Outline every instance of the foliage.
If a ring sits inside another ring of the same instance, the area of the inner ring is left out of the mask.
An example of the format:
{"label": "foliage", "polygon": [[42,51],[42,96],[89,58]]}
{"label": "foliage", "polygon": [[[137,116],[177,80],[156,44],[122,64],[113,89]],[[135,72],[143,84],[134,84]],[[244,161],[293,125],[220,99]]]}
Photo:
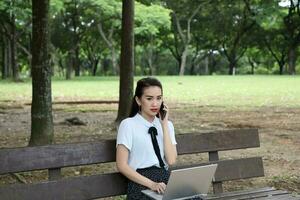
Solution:
{"label": "foliage", "polygon": [[[135,54],[136,74],[178,74],[179,65],[182,59],[182,54],[187,48],[186,74],[227,74],[230,67],[235,67],[237,73],[252,73],[248,66],[262,67],[267,70],[254,70],[254,73],[259,72],[277,73],[282,70],[286,73],[284,66],[294,60],[297,72],[299,72],[299,57],[292,58],[288,56],[292,48],[299,54],[300,34],[299,30],[298,0],[294,2],[294,8],[287,4],[283,5],[283,0],[239,0],[235,1],[229,0],[197,0],[193,1],[183,0],[176,1],[166,0],[140,0],[135,2]],[[122,1],[118,0],[51,0],[50,20],[51,46],[50,52],[55,75],[59,74],[63,76],[67,67],[72,63],[72,51],[77,51],[77,61],[81,68],[81,73],[88,75],[108,75],[113,74],[111,50],[103,37],[99,34],[98,26],[101,22],[103,31],[115,49],[116,62],[119,62]],[[8,54],[12,31],[12,14],[15,15],[17,58],[17,62],[24,77],[30,75],[31,43],[31,2],[16,0],[12,1],[4,0],[0,2],[0,30],[1,36],[0,43],[3,47],[0,51],[0,66],[8,65],[2,55]],[[175,13],[182,32],[180,34],[173,17]],[[193,11],[197,11],[190,22],[189,29],[187,23]],[[190,43],[185,42],[188,30],[190,33]]]}

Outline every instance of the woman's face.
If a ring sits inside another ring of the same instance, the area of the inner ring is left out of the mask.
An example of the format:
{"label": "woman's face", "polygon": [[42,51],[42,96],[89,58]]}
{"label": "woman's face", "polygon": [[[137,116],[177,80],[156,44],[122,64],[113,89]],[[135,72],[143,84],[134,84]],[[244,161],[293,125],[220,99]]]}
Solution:
{"label": "woman's face", "polygon": [[162,92],[159,86],[151,86],[144,89],[143,94],[141,97],[141,98],[136,97],[136,100],[139,106],[141,106],[141,112],[142,116],[149,118],[153,118],[158,113],[163,100],[162,97]]}

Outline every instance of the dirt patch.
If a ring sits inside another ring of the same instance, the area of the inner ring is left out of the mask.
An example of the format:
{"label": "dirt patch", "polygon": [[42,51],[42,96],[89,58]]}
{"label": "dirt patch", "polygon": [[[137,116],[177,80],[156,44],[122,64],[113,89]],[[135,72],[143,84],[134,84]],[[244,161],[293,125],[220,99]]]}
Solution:
{"label": "dirt patch", "polygon": [[[248,156],[263,156],[265,171],[265,177],[240,181],[236,181],[225,184],[226,190],[243,189],[250,187],[271,186],[300,193],[300,108],[271,107],[251,108],[240,108],[206,107],[200,105],[190,104],[176,104],[168,103],[171,111],[170,117],[174,124],[176,133],[202,132],[238,128],[259,128],[261,147],[253,149],[232,151],[228,152],[221,152],[221,158],[230,158]],[[117,104],[90,104],[88,105],[53,105],[53,112],[55,135],[55,143],[66,143],[92,141],[116,137],[116,131],[114,122],[117,112]],[[0,107],[0,148],[27,146],[30,134],[30,107],[18,105],[14,106],[10,104],[6,108],[3,102]],[[98,173],[99,169],[115,170],[114,164],[106,164],[105,167],[98,165],[65,169],[65,176]],[[199,155],[180,157],[178,162],[195,162],[200,160],[207,161],[207,155],[203,154]],[[78,126],[64,123],[66,119],[75,117],[79,118],[85,125]],[[33,182],[38,176],[43,177],[47,176],[46,172],[40,172],[40,175],[32,176],[32,173],[28,173],[22,176],[29,182]],[[0,176],[0,184],[6,182],[17,182],[16,178],[10,175]]]}

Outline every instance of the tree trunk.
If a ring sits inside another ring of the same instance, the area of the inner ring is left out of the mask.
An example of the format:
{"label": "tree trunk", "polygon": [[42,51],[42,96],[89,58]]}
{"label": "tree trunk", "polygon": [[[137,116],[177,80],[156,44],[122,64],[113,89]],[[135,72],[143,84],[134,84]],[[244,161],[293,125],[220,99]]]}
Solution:
{"label": "tree trunk", "polygon": [[63,78],[64,74],[64,66],[63,62],[64,62],[62,57],[60,55],[58,59],[59,71],[59,76],[62,76]]}
{"label": "tree trunk", "polygon": [[113,25],[109,31],[109,36],[107,37],[104,32],[102,27],[102,23],[100,21],[97,25],[98,31],[100,34],[106,45],[107,45],[111,52],[111,58],[112,64],[113,74],[118,75],[120,71],[119,67],[117,63],[117,59],[115,51],[115,43],[113,39],[114,29]]}
{"label": "tree trunk", "polygon": [[16,33],[15,16],[16,15],[12,14],[11,19],[12,23],[11,38],[11,44],[10,42],[11,48],[11,64],[13,75],[13,77],[14,81],[18,81],[20,80],[19,75],[19,70],[17,62],[16,63],[17,57],[17,44]]}
{"label": "tree trunk", "polygon": [[146,58],[147,64],[150,70],[150,75],[156,75],[156,70],[154,66],[153,65],[153,46],[151,41],[150,45],[146,51]]}
{"label": "tree trunk", "polygon": [[119,98],[119,102],[118,115],[116,121],[119,124],[124,118],[128,117],[130,113],[133,96],[133,80],[134,76],[133,72],[134,66],[134,31],[133,33],[134,27],[134,0],[122,0],[122,22],[121,45],[120,77]]}
{"label": "tree trunk", "polygon": [[74,59],[74,52],[71,50],[68,55],[67,58],[66,73],[66,80],[70,80],[71,79],[72,67],[74,64],[73,65]]}
{"label": "tree trunk", "polygon": [[80,76],[80,66],[79,51],[79,47],[77,42],[75,50],[75,54],[73,58],[74,58],[73,60],[75,72],[75,76],[78,77]]}
{"label": "tree trunk", "polygon": [[150,71],[150,74],[151,76],[156,75],[156,70],[154,66],[153,67],[152,56],[148,56],[147,59],[147,63],[149,67]]}
{"label": "tree trunk", "polygon": [[250,72],[253,76],[254,74],[255,63],[252,59],[251,61],[251,58],[248,57],[248,63],[250,64],[251,68],[251,72]]}
{"label": "tree trunk", "polygon": [[229,67],[229,75],[235,75],[236,63],[235,61],[230,60]]}
{"label": "tree trunk", "polygon": [[11,55],[11,44],[10,46],[11,42],[10,39],[5,40],[7,41],[6,48],[6,66],[8,77],[11,77],[12,75],[12,71],[11,60],[12,62]]}
{"label": "tree trunk", "polygon": [[[118,75],[120,71],[117,61],[117,57],[115,52],[115,48],[112,44],[111,50],[112,62],[113,73],[116,75]],[[112,43],[113,45],[113,42]]]}
{"label": "tree trunk", "polygon": [[205,69],[204,73],[205,75],[209,75],[209,56],[206,56],[205,61]]}
{"label": "tree trunk", "polygon": [[[32,77],[32,55],[33,54],[29,55],[28,56],[29,70],[29,76]],[[28,43],[28,48],[29,52],[32,52],[32,34],[29,33],[28,35],[29,45]]]}
{"label": "tree trunk", "polygon": [[92,71],[93,76],[96,76],[97,68],[99,61],[99,59],[96,59],[94,62],[93,73]]}
{"label": "tree trunk", "polygon": [[29,144],[30,146],[39,145],[43,145],[52,143],[53,139],[53,123],[52,110],[51,87],[51,76],[50,57],[48,53],[48,43],[49,37],[48,22],[49,4],[49,0],[32,0],[32,33],[33,37],[32,50],[32,96],[31,119],[31,136]]}
{"label": "tree trunk", "polygon": [[196,75],[196,68],[195,63],[192,63],[191,66],[190,71],[190,75]]}
{"label": "tree trunk", "polygon": [[279,65],[279,74],[282,75],[283,73],[284,65]]}
{"label": "tree trunk", "polygon": [[297,56],[296,47],[292,46],[291,46],[288,51],[288,68],[289,66],[288,70],[290,75],[295,75],[296,73],[296,64]]}
{"label": "tree trunk", "polygon": [[153,56],[154,58],[153,54],[154,52],[153,35],[150,35],[150,41],[147,47],[146,52],[146,58],[147,64],[150,70],[150,75],[156,75],[156,69],[153,65],[153,58],[154,60]]}
{"label": "tree trunk", "polygon": [[107,75],[108,69],[109,71],[109,60],[105,58],[102,60],[102,71],[104,75]]}
{"label": "tree trunk", "polygon": [[186,61],[188,50],[188,45],[185,45],[185,47],[181,57],[180,70],[179,75],[182,76],[183,76],[185,71]]}
{"label": "tree trunk", "polygon": [[1,69],[2,73],[2,79],[6,79],[8,77],[7,68],[7,48],[5,43],[5,39],[3,36],[3,42],[2,49],[1,54],[2,52],[2,61],[1,65],[2,65]]}

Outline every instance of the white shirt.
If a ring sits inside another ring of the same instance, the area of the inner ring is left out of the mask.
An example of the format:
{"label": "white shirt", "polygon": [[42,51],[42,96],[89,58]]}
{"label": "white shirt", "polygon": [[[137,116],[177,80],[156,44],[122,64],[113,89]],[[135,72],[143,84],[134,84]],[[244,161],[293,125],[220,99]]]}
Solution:
{"label": "white shirt", "polygon": [[[152,142],[151,137],[152,136],[148,133],[148,129],[153,126],[156,127],[158,133],[157,138],[160,150],[161,157],[162,157],[166,167],[168,167],[166,161],[165,162],[163,139],[163,133],[161,124],[158,118],[156,116],[152,123],[143,118],[138,112],[134,117],[124,119],[121,123],[118,130],[117,141],[117,145],[121,144],[125,146],[129,150],[129,154],[128,165],[135,170],[137,169],[150,167],[155,166],[159,167],[159,161],[155,153]],[[168,121],[169,132],[172,144],[175,145],[177,144],[175,137],[174,127],[171,121]]]}

